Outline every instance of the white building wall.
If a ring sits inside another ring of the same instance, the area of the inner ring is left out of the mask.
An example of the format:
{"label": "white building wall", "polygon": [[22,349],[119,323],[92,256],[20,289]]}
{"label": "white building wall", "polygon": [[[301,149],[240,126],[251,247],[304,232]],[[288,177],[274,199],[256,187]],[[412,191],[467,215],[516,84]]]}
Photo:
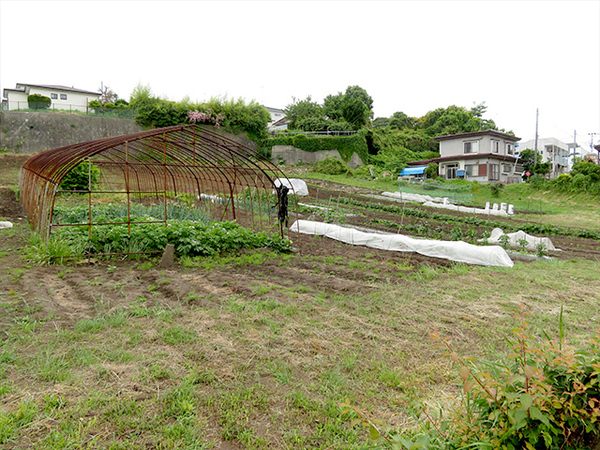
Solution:
{"label": "white building wall", "polygon": [[[441,157],[465,155],[464,146],[465,142],[476,143],[477,149],[476,153],[494,153],[500,155],[514,156],[514,142],[503,139],[495,136],[489,135],[485,136],[465,137],[440,141],[440,155]],[[498,143],[496,152],[496,146],[491,146],[494,142]]]}
{"label": "white building wall", "polygon": [[274,123],[284,118],[285,117],[285,113],[283,110],[275,108],[265,107],[268,111],[270,114],[271,118],[268,124],[267,125],[268,127],[272,125]]}
{"label": "white building wall", "polygon": [[11,90],[6,90],[7,102],[7,110],[29,109],[27,98],[29,95],[36,94],[45,96],[51,99],[50,109],[64,110],[87,111],[89,102],[99,99],[100,94],[93,94],[55,89],[17,84],[17,89],[24,87],[26,91],[22,92]]}
{"label": "white building wall", "polygon": [[[551,162],[551,169],[550,176],[554,178],[563,173],[567,173],[569,170],[569,149],[567,144],[555,138],[538,138],[537,143],[537,148],[541,155],[542,162]],[[528,149],[535,150],[535,140],[530,140],[519,144],[519,152]]]}
{"label": "white building wall", "polygon": [[27,98],[27,94],[23,92],[6,91],[7,104],[7,109],[10,110],[27,109],[28,107]]}

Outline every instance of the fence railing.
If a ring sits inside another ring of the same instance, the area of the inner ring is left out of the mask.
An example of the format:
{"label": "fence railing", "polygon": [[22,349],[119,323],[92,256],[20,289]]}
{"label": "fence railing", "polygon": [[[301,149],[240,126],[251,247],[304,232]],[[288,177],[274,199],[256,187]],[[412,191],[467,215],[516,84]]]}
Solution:
{"label": "fence railing", "polygon": [[272,137],[281,137],[299,135],[301,134],[307,136],[347,136],[352,135],[357,133],[357,131],[295,131],[280,130],[271,132]]}
{"label": "fence railing", "polygon": [[136,110],[126,108],[112,107],[93,107],[69,104],[54,104],[26,102],[15,102],[13,101],[8,104],[3,102],[0,107],[0,111],[37,112],[62,113],[80,115],[120,118],[133,119],[136,113]]}

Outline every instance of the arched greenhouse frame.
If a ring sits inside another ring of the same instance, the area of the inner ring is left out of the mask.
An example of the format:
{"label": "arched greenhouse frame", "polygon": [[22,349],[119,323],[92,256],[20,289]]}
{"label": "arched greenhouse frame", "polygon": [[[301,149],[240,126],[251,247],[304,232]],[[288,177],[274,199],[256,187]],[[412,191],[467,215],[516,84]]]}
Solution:
{"label": "arched greenhouse frame", "polygon": [[[281,179],[278,185],[291,185],[281,170],[266,158],[250,148],[226,137],[212,127],[200,125],[179,125],[76,144],[45,151],[30,158],[22,167],[20,179],[20,197],[32,229],[46,240],[60,227],[86,227],[90,236],[98,226],[108,230],[116,226],[125,227],[130,234],[137,225],[152,223],[168,226],[171,220],[199,211],[211,221],[233,221],[246,228],[267,233],[278,233],[283,239],[287,234],[287,199],[274,189],[276,180]],[[74,201],[84,211],[74,223],[62,220],[57,213],[57,205]],[[117,220],[98,216],[95,211],[96,206],[107,202],[118,204],[124,213]],[[64,188],[63,181],[70,172],[83,172],[84,186]],[[140,220],[140,214],[144,214],[145,208],[151,208],[153,217]],[[116,254],[107,249],[94,255]],[[135,253],[133,248],[123,253]],[[292,187],[288,194],[294,194]]]}

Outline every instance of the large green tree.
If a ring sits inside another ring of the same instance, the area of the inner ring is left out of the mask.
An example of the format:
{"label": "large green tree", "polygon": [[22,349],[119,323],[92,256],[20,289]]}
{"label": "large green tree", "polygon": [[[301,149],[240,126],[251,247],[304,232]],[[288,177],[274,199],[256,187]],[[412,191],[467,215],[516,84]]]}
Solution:
{"label": "large green tree", "polygon": [[[303,122],[308,124],[310,118],[311,123],[315,123],[315,120],[324,121],[324,117],[323,108],[316,102],[312,100],[310,95],[306,99],[302,100],[292,97],[292,103],[286,106],[284,110],[287,119],[290,120],[289,127],[291,129],[303,129],[299,127]],[[317,131],[315,130],[304,130],[307,131]]]}
{"label": "large green tree", "polygon": [[471,132],[482,131],[488,129],[492,129],[496,130],[497,128],[494,122],[490,120],[485,120],[475,115],[470,111],[463,107],[452,105],[447,108],[439,108],[429,112],[419,120],[419,127],[425,131],[429,136],[438,136]]}
{"label": "large green tree", "polygon": [[284,109],[286,116],[290,121],[289,128],[307,131],[328,130],[356,130],[366,127],[370,122],[373,116],[373,99],[361,86],[348,86],[345,92],[328,95],[324,100],[323,105],[319,105],[308,96],[304,101],[293,98],[293,102]]}
{"label": "large green tree", "polygon": [[395,112],[389,120],[388,124],[389,128],[398,130],[409,129],[413,129],[417,123],[417,119],[409,116],[402,112]]}

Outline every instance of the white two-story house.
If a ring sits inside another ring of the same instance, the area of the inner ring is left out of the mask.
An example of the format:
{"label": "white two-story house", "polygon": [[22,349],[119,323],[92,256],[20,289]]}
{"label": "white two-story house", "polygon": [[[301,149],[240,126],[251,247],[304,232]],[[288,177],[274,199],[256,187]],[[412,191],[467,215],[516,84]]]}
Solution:
{"label": "white two-story house", "polygon": [[101,94],[97,92],[88,91],[72,87],[53,85],[44,85],[17,83],[15,89],[4,88],[3,93],[3,109],[8,110],[25,110],[29,109],[28,100],[28,95],[37,94],[45,96],[51,99],[50,109],[72,111],[87,111],[89,103],[93,100],[98,100]]}
{"label": "white two-story house", "polygon": [[[569,158],[570,154],[569,149],[569,144],[564,143],[554,138],[541,138],[537,140],[537,148],[541,155],[541,162],[550,162],[550,173],[548,174],[550,178],[555,178],[562,174],[569,172]],[[519,150],[521,151],[528,149],[534,150],[536,145],[535,139],[520,143]]]}
{"label": "white two-story house", "polygon": [[513,183],[521,182],[522,167],[515,156],[515,145],[521,138],[493,130],[475,132],[441,136],[434,138],[440,145],[440,157],[427,160],[409,162],[409,166],[424,166],[431,163],[439,163],[439,176],[448,179],[462,179],[484,183],[494,182]]}

